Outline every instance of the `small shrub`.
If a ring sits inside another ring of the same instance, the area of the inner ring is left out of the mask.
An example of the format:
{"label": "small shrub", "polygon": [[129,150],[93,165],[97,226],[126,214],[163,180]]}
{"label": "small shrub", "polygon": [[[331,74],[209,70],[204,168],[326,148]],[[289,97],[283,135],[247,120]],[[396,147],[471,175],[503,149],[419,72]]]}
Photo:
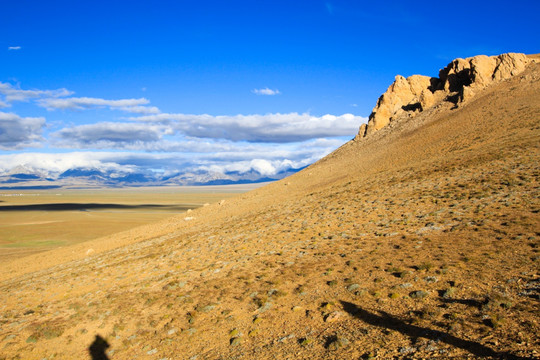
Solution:
{"label": "small shrub", "polygon": [[424,262],[416,268],[420,271],[429,271],[433,268],[433,264],[430,262]]}

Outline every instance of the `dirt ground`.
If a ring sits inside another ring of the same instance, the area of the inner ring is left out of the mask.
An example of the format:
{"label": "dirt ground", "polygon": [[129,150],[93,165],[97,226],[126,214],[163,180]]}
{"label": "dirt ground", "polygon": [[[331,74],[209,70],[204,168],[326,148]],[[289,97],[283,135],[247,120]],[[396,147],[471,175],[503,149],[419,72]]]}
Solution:
{"label": "dirt ground", "polygon": [[364,139],[348,143],[328,157],[290,178],[212,205],[103,239],[34,255],[1,265],[0,300],[0,358],[11,359],[490,359],[540,359],[540,255],[540,160],[540,67],[533,63],[523,74],[493,86],[457,107],[450,103],[393,124]]}

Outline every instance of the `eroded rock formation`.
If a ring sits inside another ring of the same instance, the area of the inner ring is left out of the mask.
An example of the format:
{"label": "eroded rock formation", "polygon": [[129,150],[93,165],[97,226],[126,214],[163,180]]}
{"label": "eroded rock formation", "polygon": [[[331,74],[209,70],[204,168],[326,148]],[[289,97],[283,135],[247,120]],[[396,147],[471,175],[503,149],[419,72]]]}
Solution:
{"label": "eroded rock formation", "polygon": [[459,58],[454,60],[439,72],[439,78],[417,75],[413,75],[407,78],[398,75],[393,83],[379,99],[370,116],[368,123],[361,125],[357,138],[361,138],[379,130],[398,118],[405,116],[411,117],[444,101],[450,101],[457,104],[468,100],[473,97],[475,93],[495,82],[507,79],[522,72],[531,60],[526,55],[517,53],[508,53],[496,56],[489,56],[481,55],[464,59]]}

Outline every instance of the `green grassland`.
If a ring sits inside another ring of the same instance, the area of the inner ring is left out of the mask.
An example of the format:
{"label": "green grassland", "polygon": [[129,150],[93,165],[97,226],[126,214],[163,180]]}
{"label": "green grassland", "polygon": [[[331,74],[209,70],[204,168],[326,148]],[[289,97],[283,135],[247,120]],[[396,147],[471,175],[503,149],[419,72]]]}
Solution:
{"label": "green grassland", "polygon": [[82,242],[133,228],[137,226],[150,223],[194,209],[208,203],[212,203],[235,196],[254,187],[252,186],[210,186],[202,187],[146,188],[87,190],[58,190],[0,191],[0,261],[23,256],[38,252]]}

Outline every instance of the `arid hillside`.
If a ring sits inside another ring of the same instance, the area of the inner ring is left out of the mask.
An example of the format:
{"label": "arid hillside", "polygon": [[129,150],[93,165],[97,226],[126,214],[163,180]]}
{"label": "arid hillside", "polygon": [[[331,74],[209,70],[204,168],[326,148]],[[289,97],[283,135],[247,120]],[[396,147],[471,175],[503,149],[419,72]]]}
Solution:
{"label": "arid hillside", "polygon": [[468,359],[540,359],[540,64],[537,56],[531,56],[523,71],[457,97],[450,92],[420,111],[393,118],[366,136],[359,137],[298,174],[256,190],[179,216],[112,236],[27,257],[0,265],[0,359]]}

